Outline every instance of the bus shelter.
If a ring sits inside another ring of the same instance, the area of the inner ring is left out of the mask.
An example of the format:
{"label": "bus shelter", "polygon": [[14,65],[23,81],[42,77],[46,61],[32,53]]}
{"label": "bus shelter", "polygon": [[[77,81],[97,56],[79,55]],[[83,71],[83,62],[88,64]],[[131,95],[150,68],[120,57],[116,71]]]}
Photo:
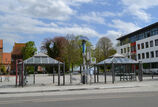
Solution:
{"label": "bus shelter", "polygon": [[[42,53],[39,53],[35,55],[34,56],[23,61],[21,60],[17,60],[16,69],[17,67],[16,72],[16,86],[19,83],[19,87],[20,86],[24,86],[26,83],[26,73],[27,75],[26,71],[27,72],[25,68],[29,66],[34,66],[34,68],[38,66],[49,66],[53,68],[52,70],[53,72],[53,84],[55,80],[55,73],[54,71],[56,67],[58,74],[58,85],[62,85],[60,83],[61,71],[63,71],[62,73],[64,74],[62,74],[63,78],[63,85],[65,85],[65,64],[52,58],[47,55]],[[35,71],[34,73],[34,85],[35,83]],[[19,73],[19,82],[18,81],[18,76],[17,76]],[[61,66],[64,69],[62,70],[61,70]]]}
{"label": "bus shelter", "polygon": [[96,65],[98,67],[98,71],[100,66],[101,67],[104,68],[105,84],[106,82],[106,75],[107,69],[111,69],[110,70],[112,74],[112,83],[116,82],[115,81],[115,76],[117,76],[115,75],[120,76],[120,81],[125,81],[136,80],[136,75],[138,72],[138,78],[141,82],[142,80],[142,74],[143,76],[142,70],[142,66],[141,62],[138,62],[132,59],[126,57],[120,54],[118,54],[116,53],[115,55],[111,56],[104,60],[100,62]]}

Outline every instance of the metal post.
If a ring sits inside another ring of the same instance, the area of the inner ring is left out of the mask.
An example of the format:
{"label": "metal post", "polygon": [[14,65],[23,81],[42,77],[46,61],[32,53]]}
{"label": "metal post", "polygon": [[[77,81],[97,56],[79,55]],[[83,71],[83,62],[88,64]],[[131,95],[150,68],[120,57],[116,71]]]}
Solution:
{"label": "metal post", "polygon": [[126,69],[125,74],[126,79],[128,82],[128,75],[127,74],[128,70],[128,66],[129,65],[125,64]]}
{"label": "metal post", "polygon": [[16,84],[16,88],[17,87],[18,75],[18,65],[17,67],[18,61],[16,59],[16,82],[15,80]]}
{"label": "metal post", "polygon": [[94,64],[94,83],[96,83],[96,66]]}
{"label": "metal post", "polygon": [[80,63],[80,71],[81,79],[81,84],[82,82],[82,68],[81,67],[82,67]]}
{"label": "metal post", "polygon": [[24,85],[24,64],[22,60],[22,82],[21,80],[22,84],[22,88]]}
{"label": "metal post", "polygon": [[125,79],[125,75],[126,67],[124,63],[123,68],[124,68],[123,71],[123,82]]}
{"label": "metal post", "polygon": [[114,85],[114,71],[115,73],[114,68],[114,63],[112,63],[112,82]]}
{"label": "metal post", "polygon": [[138,78],[139,76],[139,81],[142,81],[143,80],[143,76],[142,72],[143,74],[142,69],[142,64],[143,63],[139,62],[139,74]]}
{"label": "metal post", "polygon": [[97,66],[97,83],[99,83],[99,66]]}
{"label": "metal post", "polygon": [[[20,67],[20,70],[18,70],[19,72],[18,73],[19,73],[19,86],[21,85],[21,72],[20,71],[21,70],[21,67]],[[18,62],[19,63],[19,62]],[[19,64],[18,64],[19,65]]]}
{"label": "metal post", "polygon": [[[34,74],[33,79],[34,77],[33,84],[35,84],[35,71],[36,69],[34,69]],[[36,68],[36,66],[34,67]]]}
{"label": "metal post", "polygon": [[63,63],[63,85],[65,85],[65,63]]}
{"label": "metal post", "polygon": [[60,86],[60,63],[58,63],[58,86]]}
{"label": "metal post", "polygon": [[149,63],[150,65],[150,70],[152,74],[152,80],[153,78],[154,74],[153,76],[153,71],[151,71],[151,63]]}
{"label": "metal post", "polygon": [[121,69],[122,65],[120,63],[119,70],[120,76],[119,74],[120,78],[120,82],[122,79],[121,78],[122,74],[122,70]]}
{"label": "metal post", "polygon": [[130,79],[130,64],[127,65],[128,71],[127,70],[128,75],[128,82]]}
{"label": "metal post", "polygon": [[72,62],[72,66],[71,77],[71,81],[70,79],[71,82],[70,83],[72,84],[72,78],[73,68],[73,64]]}
{"label": "metal post", "polygon": [[106,84],[106,68],[107,70],[105,63],[104,64],[104,77],[105,81],[104,81]]}
{"label": "metal post", "polygon": [[69,67],[70,79],[70,84],[72,84],[72,74],[70,70],[70,65],[69,63]]}
{"label": "metal post", "polygon": [[55,66],[53,66],[53,83],[55,83]]}
{"label": "metal post", "polygon": [[134,63],[134,74],[135,82],[137,80],[136,75],[136,65]]}

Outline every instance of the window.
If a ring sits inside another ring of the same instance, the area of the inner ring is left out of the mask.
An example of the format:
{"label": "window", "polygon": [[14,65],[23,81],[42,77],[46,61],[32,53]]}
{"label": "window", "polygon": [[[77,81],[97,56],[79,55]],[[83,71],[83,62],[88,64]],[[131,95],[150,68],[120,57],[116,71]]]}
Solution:
{"label": "window", "polygon": [[144,53],[142,53],[142,59],[146,58],[145,57]]}
{"label": "window", "polygon": [[146,44],[146,48],[150,47],[149,46],[147,41],[145,44]]}
{"label": "window", "polygon": [[153,41],[150,41],[150,47],[153,47]]}
{"label": "window", "polygon": [[141,43],[141,48],[144,49],[144,43]]}
{"label": "window", "polygon": [[152,50],[151,54],[151,58],[154,58],[154,52]]}
{"label": "window", "polygon": [[126,53],[126,48],[124,48],[124,53]]}
{"label": "window", "polygon": [[146,58],[149,58],[149,52],[146,53]]}
{"label": "window", "polygon": [[138,55],[138,59],[141,59],[141,55],[139,53]]}
{"label": "window", "polygon": [[155,42],[155,46],[158,46],[158,39],[156,39]]}
{"label": "window", "polygon": [[158,57],[158,49],[156,52],[156,57]]}
{"label": "window", "polygon": [[140,50],[140,44],[137,45],[138,50]]}
{"label": "window", "polygon": [[150,32],[148,32],[147,35],[147,37],[150,37]]}
{"label": "window", "polygon": [[123,49],[121,49],[121,54],[123,54]]}

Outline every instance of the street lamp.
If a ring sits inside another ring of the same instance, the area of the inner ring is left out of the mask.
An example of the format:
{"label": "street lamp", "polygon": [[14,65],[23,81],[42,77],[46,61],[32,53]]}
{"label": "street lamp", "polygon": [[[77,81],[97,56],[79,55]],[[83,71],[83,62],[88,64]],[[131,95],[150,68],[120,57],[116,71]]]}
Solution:
{"label": "street lamp", "polygon": [[83,62],[83,69],[82,82],[84,85],[87,81],[86,68],[86,41],[90,40],[88,38],[84,36],[80,36],[80,40],[82,40],[82,48]]}

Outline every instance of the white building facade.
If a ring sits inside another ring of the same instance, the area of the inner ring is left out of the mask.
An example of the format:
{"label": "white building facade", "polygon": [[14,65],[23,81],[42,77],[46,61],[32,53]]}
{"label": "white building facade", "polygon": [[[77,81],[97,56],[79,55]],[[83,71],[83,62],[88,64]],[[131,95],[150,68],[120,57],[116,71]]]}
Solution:
{"label": "white building facade", "polygon": [[136,31],[116,39],[120,41],[120,46],[117,47],[117,53],[118,53],[122,54],[130,58],[134,59],[138,61],[142,61],[144,69],[153,69],[158,71],[158,22],[153,24]]}

